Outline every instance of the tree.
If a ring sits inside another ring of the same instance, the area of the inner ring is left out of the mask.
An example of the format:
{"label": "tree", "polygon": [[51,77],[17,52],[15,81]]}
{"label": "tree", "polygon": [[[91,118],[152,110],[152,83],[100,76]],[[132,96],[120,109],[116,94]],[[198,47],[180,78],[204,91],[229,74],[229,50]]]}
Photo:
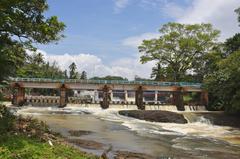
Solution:
{"label": "tree", "polygon": [[163,25],[159,31],[161,34],[159,38],[148,40],[144,40],[139,49],[141,56],[141,62],[144,63],[151,61],[155,61],[168,71],[168,73],[172,73],[173,79],[174,81],[178,81],[182,80],[187,73],[191,72],[202,75],[199,80],[200,82],[203,77],[202,68],[204,68],[204,56],[210,52],[214,47],[217,43],[217,39],[220,32],[217,30],[213,29],[211,24],[196,24],[192,25],[188,24],[170,23]]}
{"label": "tree", "polygon": [[232,37],[226,40],[225,44],[226,46],[226,54],[230,54],[236,51],[240,50],[240,33],[235,34],[233,37]]}
{"label": "tree", "polygon": [[76,64],[73,62],[69,67],[69,78],[72,79],[77,79],[78,75],[77,71],[76,73],[77,68]]}
{"label": "tree", "polygon": [[87,72],[86,71],[82,71],[80,79],[86,80],[87,78]]}
{"label": "tree", "polygon": [[235,10],[235,11],[238,16],[238,20],[240,24],[240,6],[239,8]]}
{"label": "tree", "polygon": [[221,60],[217,63],[217,70],[210,75],[206,79],[205,83],[207,84],[208,89],[213,96],[212,101],[212,105],[216,106],[220,106],[224,107],[226,111],[233,112],[237,113],[236,112],[240,113],[240,101],[239,103],[240,97],[240,82],[239,84],[240,78],[240,61],[240,50],[236,51],[231,54],[226,58]]}
{"label": "tree", "polygon": [[0,58],[0,82],[5,79],[9,76],[14,76],[16,72],[17,68],[23,64],[26,59],[26,50],[30,50],[35,51],[36,49],[33,45],[33,43],[37,43],[46,44],[50,42],[55,42],[64,36],[61,33],[65,27],[64,23],[58,21],[57,17],[53,16],[48,18],[45,17],[44,12],[48,9],[48,5],[46,0],[1,0],[0,3]]}
{"label": "tree", "polygon": [[49,62],[45,62],[41,53],[36,53],[34,52],[30,55],[29,55],[27,59],[21,67],[17,69],[16,73],[18,77],[31,78],[50,78],[55,79],[64,78],[64,73],[58,66],[56,62],[53,62],[51,65]]}
{"label": "tree", "polygon": [[64,70],[64,79],[68,79],[67,70]]}

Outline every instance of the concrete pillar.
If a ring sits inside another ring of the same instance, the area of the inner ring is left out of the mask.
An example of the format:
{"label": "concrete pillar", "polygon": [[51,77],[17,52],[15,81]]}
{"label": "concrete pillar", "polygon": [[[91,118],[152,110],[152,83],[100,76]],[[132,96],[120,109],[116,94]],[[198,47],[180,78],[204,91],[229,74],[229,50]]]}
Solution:
{"label": "concrete pillar", "polygon": [[143,102],[143,91],[142,86],[138,86],[140,87],[136,90],[135,97],[135,102],[138,108],[138,109],[143,110],[145,110],[145,106]]}
{"label": "concrete pillar", "polygon": [[154,96],[155,94],[154,98],[155,96],[154,101],[156,105],[158,102],[158,91],[155,91],[155,92]]}
{"label": "concrete pillar", "polygon": [[126,90],[124,90],[124,100],[126,104],[128,101],[128,91]]}
{"label": "concrete pillar", "polygon": [[110,101],[113,101],[113,91],[112,90],[108,91],[110,92]]}
{"label": "concrete pillar", "polygon": [[59,107],[65,107],[67,103],[67,92],[66,94],[67,90],[67,88],[66,90],[64,83],[60,89],[60,98]]}
{"label": "concrete pillar", "polygon": [[185,109],[184,107],[183,94],[183,88],[181,87],[177,87],[179,88],[176,88],[175,92],[173,94],[173,101],[177,108],[177,110],[182,111],[186,110]]}
{"label": "concrete pillar", "polygon": [[109,104],[110,98],[109,89],[106,84],[103,89],[103,101],[100,102],[100,106],[104,109],[105,109],[109,108]]}
{"label": "concrete pillar", "polygon": [[21,87],[17,87],[17,90],[15,95],[14,96],[15,100],[14,98],[14,104],[18,105],[19,106],[23,106],[25,101],[25,88]]}
{"label": "concrete pillar", "polygon": [[99,100],[99,94],[98,90],[94,90],[94,102],[98,102]]}
{"label": "concrete pillar", "polygon": [[206,91],[202,91],[201,94],[201,104],[205,106],[209,105],[208,104],[208,92]]}

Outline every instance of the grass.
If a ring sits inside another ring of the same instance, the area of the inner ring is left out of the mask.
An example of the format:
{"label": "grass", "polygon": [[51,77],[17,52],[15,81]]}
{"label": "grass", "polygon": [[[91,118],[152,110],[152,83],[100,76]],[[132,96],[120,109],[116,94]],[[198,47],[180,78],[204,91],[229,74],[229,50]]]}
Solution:
{"label": "grass", "polygon": [[3,159],[55,159],[93,159],[94,157],[87,155],[72,147],[66,145],[60,144],[54,144],[54,146],[50,146],[47,142],[44,143],[35,139],[31,138],[21,135],[16,135],[4,134],[6,135],[1,135],[0,140],[0,158]]}
{"label": "grass", "polygon": [[[65,143],[61,137],[55,137],[53,133],[41,122],[39,122],[30,118],[22,118],[13,116],[4,106],[0,105],[0,159],[98,159],[94,155],[87,154]],[[47,142],[51,140],[53,144],[53,147]]]}

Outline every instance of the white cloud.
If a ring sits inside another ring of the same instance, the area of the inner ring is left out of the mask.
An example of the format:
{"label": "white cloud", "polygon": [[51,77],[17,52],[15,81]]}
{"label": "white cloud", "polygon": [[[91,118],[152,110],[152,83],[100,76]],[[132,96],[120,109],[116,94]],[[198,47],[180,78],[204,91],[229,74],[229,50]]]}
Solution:
{"label": "white cloud", "polygon": [[[238,25],[236,12],[235,14],[234,10],[240,6],[240,0],[192,0],[190,4],[188,1],[189,6],[181,6],[171,1],[167,0],[141,0],[140,3],[146,7],[159,7],[161,12],[169,17],[174,18],[176,22],[183,23],[193,24],[194,23],[209,23],[213,24],[214,28],[215,28],[221,31],[220,41],[224,41],[227,38],[231,37],[236,33],[240,31],[240,27]],[[125,46],[134,47],[136,48],[141,44],[142,40],[147,39],[156,38],[160,34],[156,33],[147,32],[140,35],[129,37],[123,40],[122,44]]]}
{"label": "white cloud", "polygon": [[186,8],[177,5],[172,3],[171,5],[165,7],[167,7],[168,8],[164,10],[169,15],[176,19],[177,22],[186,23],[209,23],[213,24],[214,27],[220,30],[221,30],[221,36],[220,40],[222,40],[222,41],[240,31],[240,28],[238,27],[237,16],[234,11],[234,10],[240,6],[240,1],[238,0],[210,0],[212,1],[206,0],[193,0],[191,4],[191,5]]}
{"label": "white cloud", "polygon": [[139,61],[139,57],[137,58],[127,58],[119,59],[115,61],[113,61],[107,65],[102,62],[101,58],[98,57],[94,55],[81,53],[82,54],[74,55],[67,54],[61,55],[55,55],[46,53],[45,51],[39,50],[44,56],[45,60],[50,62],[51,64],[55,61],[58,63],[59,67],[63,70],[67,69],[68,70],[69,65],[73,62],[75,62],[77,66],[79,72],[82,72],[83,70],[87,71],[88,75],[88,77],[99,76],[105,76],[109,75],[126,77],[127,78],[131,80],[134,79],[135,75],[137,75],[144,78],[149,78],[150,76],[151,70],[155,62],[151,62],[146,64],[141,64]]}
{"label": "white cloud", "polygon": [[118,13],[123,9],[129,4],[129,0],[113,0],[115,1],[114,12],[117,13]]}
{"label": "white cloud", "polygon": [[140,44],[141,46],[142,41],[145,40],[156,38],[160,36],[160,34],[158,33],[145,33],[140,35],[129,37],[123,40],[122,43],[124,46],[128,46],[130,47],[137,48]]}

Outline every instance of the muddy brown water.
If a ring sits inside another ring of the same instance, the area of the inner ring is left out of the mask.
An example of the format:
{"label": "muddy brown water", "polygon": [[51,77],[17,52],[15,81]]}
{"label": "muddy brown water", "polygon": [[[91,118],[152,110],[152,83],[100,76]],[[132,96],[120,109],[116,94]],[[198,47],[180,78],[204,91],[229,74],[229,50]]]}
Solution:
{"label": "muddy brown water", "polygon": [[[94,109],[77,107],[57,108],[52,108],[24,107],[18,111],[18,114],[29,115],[44,121],[49,125],[51,129],[62,134],[70,140],[78,140],[82,143],[76,145],[80,146],[82,150],[100,155],[105,151],[109,151],[107,154],[109,158],[114,158],[115,154],[120,151],[125,152],[125,151],[130,152],[141,153],[157,158],[196,158],[203,159],[207,158],[212,159],[223,159],[227,158],[236,159],[240,158],[240,146],[239,142],[240,130],[235,128],[212,125],[210,121],[201,116],[194,118],[194,122],[186,124],[164,123],[160,123],[148,122],[122,116],[118,114],[118,109],[101,110],[100,108],[92,108]],[[71,136],[70,131],[89,132],[87,133],[83,133],[78,136]]]}

